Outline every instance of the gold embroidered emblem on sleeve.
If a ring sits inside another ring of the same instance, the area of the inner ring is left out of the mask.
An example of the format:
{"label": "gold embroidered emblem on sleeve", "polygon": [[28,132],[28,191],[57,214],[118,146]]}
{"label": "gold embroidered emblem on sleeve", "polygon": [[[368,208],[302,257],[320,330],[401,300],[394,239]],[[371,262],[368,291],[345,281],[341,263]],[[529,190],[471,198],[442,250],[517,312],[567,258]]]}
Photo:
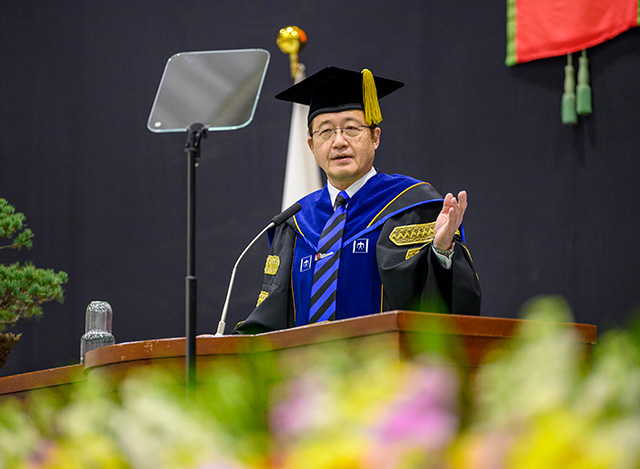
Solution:
{"label": "gold embroidered emblem on sleeve", "polygon": [[277,272],[279,268],[280,264],[280,260],[278,256],[273,255],[269,255],[267,258],[265,266],[264,273],[268,275],[275,275]]}

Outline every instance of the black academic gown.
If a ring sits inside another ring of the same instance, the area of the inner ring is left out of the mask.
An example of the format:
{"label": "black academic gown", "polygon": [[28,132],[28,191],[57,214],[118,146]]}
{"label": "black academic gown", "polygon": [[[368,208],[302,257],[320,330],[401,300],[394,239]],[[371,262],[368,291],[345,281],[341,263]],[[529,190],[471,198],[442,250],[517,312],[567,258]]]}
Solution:
{"label": "black academic gown", "polygon": [[[470,254],[465,245],[462,231],[455,235],[455,247],[451,269],[444,269],[431,248],[434,224],[442,206],[442,197],[431,185],[405,176],[377,173],[349,200],[338,279],[336,320],[399,309],[474,315],[480,313],[480,287]],[[237,333],[260,333],[303,325],[308,322],[309,299],[317,244],[324,225],[333,211],[326,186],[301,200],[302,210],[284,224],[269,232],[271,247],[266,263],[263,286],[255,310],[235,328]]]}

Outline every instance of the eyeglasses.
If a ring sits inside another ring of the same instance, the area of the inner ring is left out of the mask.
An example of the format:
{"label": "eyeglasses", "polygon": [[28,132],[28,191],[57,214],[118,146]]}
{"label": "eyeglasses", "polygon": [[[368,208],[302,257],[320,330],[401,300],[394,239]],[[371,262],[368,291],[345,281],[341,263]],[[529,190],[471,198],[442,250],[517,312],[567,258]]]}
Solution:
{"label": "eyeglasses", "polygon": [[356,139],[363,133],[365,129],[371,129],[371,126],[363,125],[357,126],[349,126],[342,128],[329,128],[327,129],[314,131],[311,135],[312,137],[317,134],[319,141],[325,143],[331,141],[337,134],[339,130],[345,138],[352,139]]}

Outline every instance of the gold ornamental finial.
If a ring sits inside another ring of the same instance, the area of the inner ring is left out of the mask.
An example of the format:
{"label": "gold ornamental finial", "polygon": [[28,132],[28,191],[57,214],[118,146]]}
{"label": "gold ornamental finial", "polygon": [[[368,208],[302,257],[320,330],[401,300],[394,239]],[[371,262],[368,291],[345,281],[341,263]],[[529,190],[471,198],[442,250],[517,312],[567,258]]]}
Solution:
{"label": "gold ornamental finial", "polygon": [[289,55],[292,78],[295,78],[297,74],[299,65],[298,56],[299,52],[303,49],[307,41],[306,33],[301,29],[296,26],[287,26],[279,31],[277,39],[277,44],[282,52]]}

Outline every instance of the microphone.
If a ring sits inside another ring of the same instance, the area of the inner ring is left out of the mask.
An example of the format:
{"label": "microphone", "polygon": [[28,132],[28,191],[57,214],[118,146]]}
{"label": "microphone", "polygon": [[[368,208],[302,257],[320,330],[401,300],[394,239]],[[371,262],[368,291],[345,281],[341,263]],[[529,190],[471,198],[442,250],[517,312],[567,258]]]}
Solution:
{"label": "microphone", "polygon": [[302,207],[300,203],[297,202],[279,214],[273,217],[270,222],[270,225],[273,224],[273,226],[267,226],[267,229],[278,226],[287,220],[300,211]]}
{"label": "microphone", "polygon": [[215,336],[220,336],[224,335],[224,331],[226,324],[226,319],[229,302],[237,268],[241,260],[246,253],[263,234],[270,229],[278,226],[300,211],[302,207],[300,203],[295,203],[281,213],[273,217],[270,222],[249,244],[239,256],[233,268],[227,294],[225,300],[221,317]]}

